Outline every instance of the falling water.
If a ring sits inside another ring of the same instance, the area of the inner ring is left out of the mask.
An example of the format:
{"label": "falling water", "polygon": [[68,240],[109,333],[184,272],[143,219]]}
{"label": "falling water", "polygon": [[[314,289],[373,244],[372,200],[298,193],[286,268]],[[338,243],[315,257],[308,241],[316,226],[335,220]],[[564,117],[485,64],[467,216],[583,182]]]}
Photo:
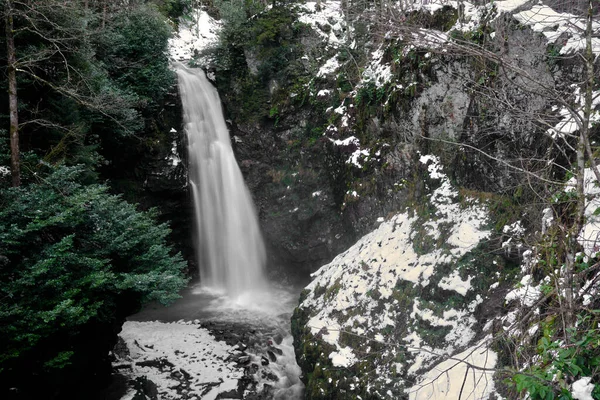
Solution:
{"label": "falling water", "polygon": [[225,292],[229,297],[236,298],[250,290],[254,291],[265,286],[264,267],[266,257],[265,249],[252,200],[234,156],[217,91],[208,80],[202,70],[179,66],[177,70],[180,92],[183,105],[185,129],[188,145],[190,185],[192,189],[198,238],[198,256],[202,286]]}

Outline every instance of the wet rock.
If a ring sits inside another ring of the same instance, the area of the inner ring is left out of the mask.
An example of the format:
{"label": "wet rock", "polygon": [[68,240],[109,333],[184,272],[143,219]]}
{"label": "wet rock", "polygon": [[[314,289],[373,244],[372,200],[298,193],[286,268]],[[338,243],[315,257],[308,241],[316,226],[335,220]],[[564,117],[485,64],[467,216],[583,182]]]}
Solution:
{"label": "wet rock", "polygon": [[277,358],[274,352],[268,349],[267,354],[271,362],[276,362],[277,360]]}
{"label": "wet rock", "polygon": [[240,365],[245,365],[249,364],[251,359],[250,356],[246,355],[242,355],[244,356],[240,356],[237,360],[237,363]]}
{"label": "wet rock", "polygon": [[261,365],[265,366],[268,365],[269,365],[269,360],[264,356],[262,356],[261,359]]}
{"label": "wet rock", "polygon": [[279,381],[279,377],[272,372],[269,372],[263,371],[262,376],[262,378],[267,380],[275,382]]}
{"label": "wet rock", "polygon": [[216,398],[216,400],[223,399],[241,399],[244,397],[236,390],[230,390],[230,391],[219,393]]}
{"label": "wet rock", "polygon": [[240,342],[238,342],[235,347],[239,350],[241,351],[245,351],[247,348],[247,347],[244,343]]}
{"label": "wet rock", "polygon": [[259,367],[258,365],[253,363],[249,366],[245,368],[244,373],[245,376],[253,375],[257,373],[259,369]]}
{"label": "wet rock", "polygon": [[173,378],[177,380],[181,380],[183,377],[183,375],[178,371],[174,371],[169,375]]}
{"label": "wet rock", "polygon": [[155,359],[153,360],[148,360],[136,362],[135,365],[139,366],[150,367],[161,369],[161,370],[169,368],[174,368],[174,365],[172,363],[165,359]]}
{"label": "wet rock", "polygon": [[251,376],[244,376],[238,380],[238,393],[243,393],[255,387],[257,383],[255,379]]}
{"label": "wet rock", "polygon": [[115,356],[119,359],[128,359],[130,355],[130,352],[124,340],[119,336],[118,337],[117,342],[112,351]]}
{"label": "wet rock", "polygon": [[263,394],[265,395],[265,398],[269,398],[271,394],[272,396],[273,390],[273,386],[268,384],[264,384]]}
{"label": "wet rock", "polygon": [[180,371],[183,376],[187,381],[191,381],[192,379],[192,378],[191,374],[184,370],[185,369],[180,369]]}
{"label": "wet rock", "polygon": [[274,335],[272,339],[275,344],[280,345],[281,345],[282,341],[283,341],[283,337],[282,335],[278,333],[279,334]]}
{"label": "wet rock", "polygon": [[283,351],[279,348],[275,347],[271,347],[270,350],[276,354],[280,356],[284,355],[283,354]]}
{"label": "wet rock", "polygon": [[136,389],[136,393],[135,398],[140,398],[144,399],[157,400],[159,399],[157,387],[155,383],[148,379],[144,376],[145,377],[139,377],[135,379],[132,383],[133,387]]}

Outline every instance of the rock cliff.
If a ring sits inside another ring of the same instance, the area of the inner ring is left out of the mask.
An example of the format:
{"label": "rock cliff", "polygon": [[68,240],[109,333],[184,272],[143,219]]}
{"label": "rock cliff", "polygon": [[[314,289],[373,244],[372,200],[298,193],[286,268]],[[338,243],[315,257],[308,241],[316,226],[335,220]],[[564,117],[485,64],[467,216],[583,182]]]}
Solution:
{"label": "rock cliff", "polygon": [[[585,25],[576,4],[557,8],[557,3],[520,0],[461,2],[431,0],[392,5],[350,4],[334,1],[275,6],[256,15],[244,28],[257,34],[240,42],[224,35],[229,51],[226,66],[220,58],[211,65],[230,120],[235,150],[257,204],[266,238],[271,247],[272,265],[301,273],[315,270],[292,320],[297,360],[303,370],[308,398],[349,399],[516,398],[526,392],[533,396],[570,392],[573,383],[592,375],[593,357],[575,362],[581,373],[553,363],[547,349],[560,347],[561,335],[572,343],[580,339],[560,318],[596,319],[566,314],[562,305],[568,291],[580,291],[579,300],[597,290],[596,255],[570,239],[575,197],[564,185],[572,175],[581,175],[584,162],[576,168],[577,133],[588,117],[590,138],[596,138],[597,100],[590,101],[588,113],[583,112]],[[596,68],[600,44],[594,35],[599,25],[590,21],[588,70]],[[576,286],[565,286],[564,269],[581,267]],[[555,385],[547,380],[552,367],[564,371],[567,377]],[[507,376],[504,367],[516,368]]]}

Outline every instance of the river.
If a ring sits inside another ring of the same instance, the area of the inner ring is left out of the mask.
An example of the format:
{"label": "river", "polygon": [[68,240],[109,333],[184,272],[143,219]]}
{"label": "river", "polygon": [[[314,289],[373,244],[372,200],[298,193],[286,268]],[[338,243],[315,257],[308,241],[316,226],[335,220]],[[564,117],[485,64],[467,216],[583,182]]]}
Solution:
{"label": "river", "polygon": [[121,399],[132,400],[138,390],[152,398],[167,399],[259,399],[294,400],[302,398],[304,387],[300,379],[301,370],[296,363],[290,330],[290,318],[302,287],[284,286],[268,282],[265,272],[266,254],[254,205],[233,152],[218,93],[201,70],[178,64],[176,68],[183,108],[183,121],[188,146],[189,182],[194,204],[196,250],[201,284],[191,286],[183,291],[181,299],[168,308],[151,304],[126,322],[120,335],[121,340],[114,351],[115,361],[112,366],[137,385],[136,390],[130,389]]}

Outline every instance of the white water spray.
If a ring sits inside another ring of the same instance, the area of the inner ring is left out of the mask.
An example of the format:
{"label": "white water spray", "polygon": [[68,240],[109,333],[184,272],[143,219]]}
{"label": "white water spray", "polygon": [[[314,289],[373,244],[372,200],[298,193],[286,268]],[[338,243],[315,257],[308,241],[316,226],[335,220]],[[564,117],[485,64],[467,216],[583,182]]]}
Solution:
{"label": "white water spray", "polygon": [[200,69],[192,69],[179,65],[177,71],[184,114],[185,130],[188,142],[189,171],[190,183],[193,194],[198,242],[197,246],[201,282],[203,286],[225,292],[230,298],[238,298],[241,294],[265,288],[264,268],[266,257],[265,249],[252,200],[234,156],[218,93]]}

